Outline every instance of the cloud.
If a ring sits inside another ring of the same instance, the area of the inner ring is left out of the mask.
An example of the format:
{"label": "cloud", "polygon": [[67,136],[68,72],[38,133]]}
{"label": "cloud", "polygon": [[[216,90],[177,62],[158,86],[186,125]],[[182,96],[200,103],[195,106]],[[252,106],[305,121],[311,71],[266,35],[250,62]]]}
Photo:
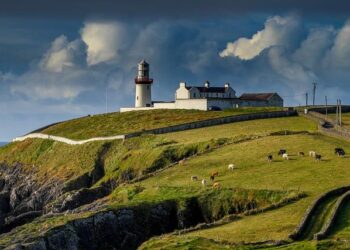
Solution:
{"label": "cloud", "polygon": [[86,91],[92,88],[91,81],[92,83],[92,75],[88,72],[84,70],[66,70],[62,72],[57,73],[53,72],[49,72],[37,70],[29,71],[22,75],[17,77],[14,83],[10,85],[11,93],[24,95],[25,97],[33,100],[48,99],[58,100],[67,99],[71,99],[77,97],[81,92]]}
{"label": "cloud", "polygon": [[[318,98],[328,95],[330,102],[342,96],[350,98],[349,94],[345,91],[350,78],[350,73],[346,58],[349,54],[348,45],[350,44],[348,22],[341,27],[309,23],[293,15],[270,17],[260,22],[263,28],[257,27],[255,18],[253,24],[248,19],[210,20],[203,22],[195,22],[187,20],[166,20],[142,23],[131,23],[116,21],[89,19],[66,33],[60,31],[47,42],[42,50],[23,71],[12,72],[1,69],[5,73],[0,74],[0,99],[1,111],[5,116],[15,112],[22,114],[33,113],[37,118],[42,114],[56,113],[44,122],[65,119],[64,112],[70,116],[102,112],[105,111],[105,93],[108,86],[109,111],[117,111],[119,107],[133,105],[134,97],[134,84],[137,62],[144,57],[151,65],[151,74],[154,79],[152,94],[154,100],[172,100],[179,81],[184,80],[193,85],[201,84],[206,80],[210,80],[214,86],[220,86],[229,81],[237,93],[275,91],[283,96],[287,105],[303,104],[303,94],[310,90],[312,81],[318,81]],[[219,53],[229,41],[237,47],[229,56],[221,57]],[[248,39],[242,36],[248,32],[253,35]],[[232,39],[232,29],[236,32],[237,39]],[[38,126],[35,122],[33,117],[32,127]]]}
{"label": "cloud", "polygon": [[305,40],[301,43],[300,47],[293,52],[293,59],[297,62],[306,67],[310,69],[316,69],[322,67],[322,61],[332,46],[334,42],[337,32],[335,28],[331,26],[324,27],[320,27],[311,29],[308,35]]}
{"label": "cloud", "polygon": [[350,54],[350,20],[345,23],[345,24],[338,32],[335,38],[334,43],[332,47],[329,51],[324,60],[325,67],[330,67],[336,69],[350,69],[350,60],[349,62]]}
{"label": "cloud", "polygon": [[[298,90],[298,93],[304,93],[307,89],[310,83],[317,80],[316,75],[312,71],[308,70],[298,63],[293,61],[290,57],[289,52],[285,48],[281,47],[272,47],[268,52],[268,56],[270,64],[272,68],[275,72],[281,76],[281,79],[290,89]],[[284,79],[287,81],[283,81]]]}
{"label": "cloud", "polygon": [[62,35],[55,39],[52,43],[50,48],[45,54],[39,64],[39,67],[43,70],[51,72],[62,72],[63,68],[68,67],[73,67],[84,64],[86,59],[86,51],[85,44],[79,39],[75,40],[71,42],[68,41],[66,36]]}
{"label": "cloud", "polygon": [[220,56],[223,57],[235,56],[239,58],[244,60],[248,60],[252,59],[257,56],[265,49],[269,48],[273,46],[279,46],[290,47],[294,39],[294,35],[297,34],[300,24],[299,19],[295,16],[291,16],[283,17],[279,16],[275,16],[267,19],[265,23],[264,29],[259,31],[253,35],[250,39],[246,38],[240,38],[233,42],[229,42],[224,50],[220,52]]}
{"label": "cloud", "polygon": [[86,22],[84,26],[81,31],[81,38],[87,46],[87,63],[90,65],[94,65],[103,62],[107,62],[117,57],[120,49],[122,49],[126,44],[125,38],[127,37],[126,31],[121,23],[115,22]]}

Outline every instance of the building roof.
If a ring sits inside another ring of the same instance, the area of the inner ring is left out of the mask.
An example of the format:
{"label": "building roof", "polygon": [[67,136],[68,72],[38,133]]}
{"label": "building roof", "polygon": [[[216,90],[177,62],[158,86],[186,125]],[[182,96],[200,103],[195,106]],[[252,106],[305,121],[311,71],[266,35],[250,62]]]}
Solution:
{"label": "building roof", "polygon": [[266,101],[273,97],[275,95],[279,95],[276,93],[243,93],[239,98],[240,100],[251,101]]}
{"label": "building roof", "polygon": [[192,88],[195,88],[199,90],[199,92],[204,93],[224,93],[226,92],[226,88],[224,87],[204,87],[190,86],[186,86],[186,90],[187,88],[188,90]]}

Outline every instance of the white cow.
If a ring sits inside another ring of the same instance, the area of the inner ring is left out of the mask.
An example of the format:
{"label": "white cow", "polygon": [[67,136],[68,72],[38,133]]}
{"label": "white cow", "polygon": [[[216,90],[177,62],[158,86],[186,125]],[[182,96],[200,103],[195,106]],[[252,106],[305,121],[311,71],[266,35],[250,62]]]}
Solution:
{"label": "white cow", "polygon": [[285,153],[282,155],[283,159],[288,160],[289,160],[289,157],[287,153]]}
{"label": "white cow", "polygon": [[309,151],[309,156],[315,158],[316,154],[316,152],[314,151]]}
{"label": "white cow", "polygon": [[228,166],[228,170],[229,170],[233,171],[235,167],[235,165],[233,164],[229,164]]}
{"label": "white cow", "polygon": [[203,179],[202,178],[201,184],[204,186],[208,185],[207,184],[207,180]]}
{"label": "white cow", "polygon": [[191,176],[191,180],[194,181],[198,181],[198,176]]}

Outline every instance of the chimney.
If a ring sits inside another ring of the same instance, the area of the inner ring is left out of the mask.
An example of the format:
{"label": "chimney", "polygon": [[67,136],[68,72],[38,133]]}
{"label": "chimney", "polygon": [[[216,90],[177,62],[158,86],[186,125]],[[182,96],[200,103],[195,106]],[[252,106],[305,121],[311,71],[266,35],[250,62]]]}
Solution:
{"label": "chimney", "polygon": [[229,88],[230,86],[230,84],[229,83],[225,83],[224,85],[225,89]]}
{"label": "chimney", "polygon": [[206,81],[204,85],[207,89],[208,87],[209,89],[210,85],[209,81]]}
{"label": "chimney", "polygon": [[180,82],[180,87],[186,87],[186,82]]}

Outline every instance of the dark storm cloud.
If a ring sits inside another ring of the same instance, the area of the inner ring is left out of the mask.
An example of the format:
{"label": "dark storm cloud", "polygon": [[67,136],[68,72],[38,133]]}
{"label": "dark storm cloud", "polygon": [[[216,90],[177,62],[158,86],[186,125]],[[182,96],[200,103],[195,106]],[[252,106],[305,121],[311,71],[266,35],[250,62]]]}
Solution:
{"label": "dark storm cloud", "polygon": [[219,0],[178,0],[174,1],[164,0],[154,0],[150,1],[140,0],[116,1],[106,0],[34,0],[29,1],[17,0],[2,0],[0,4],[0,15],[4,16],[21,15],[36,17],[40,16],[51,17],[59,17],[80,18],[88,16],[92,16],[135,19],[140,19],[144,18],[149,19],[161,17],[170,18],[204,18],[240,14],[257,11],[262,12],[280,12],[293,10],[311,14],[326,13],[336,15],[350,13],[350,2],[341,0],[310,0],[306,1],[284,0]]}

